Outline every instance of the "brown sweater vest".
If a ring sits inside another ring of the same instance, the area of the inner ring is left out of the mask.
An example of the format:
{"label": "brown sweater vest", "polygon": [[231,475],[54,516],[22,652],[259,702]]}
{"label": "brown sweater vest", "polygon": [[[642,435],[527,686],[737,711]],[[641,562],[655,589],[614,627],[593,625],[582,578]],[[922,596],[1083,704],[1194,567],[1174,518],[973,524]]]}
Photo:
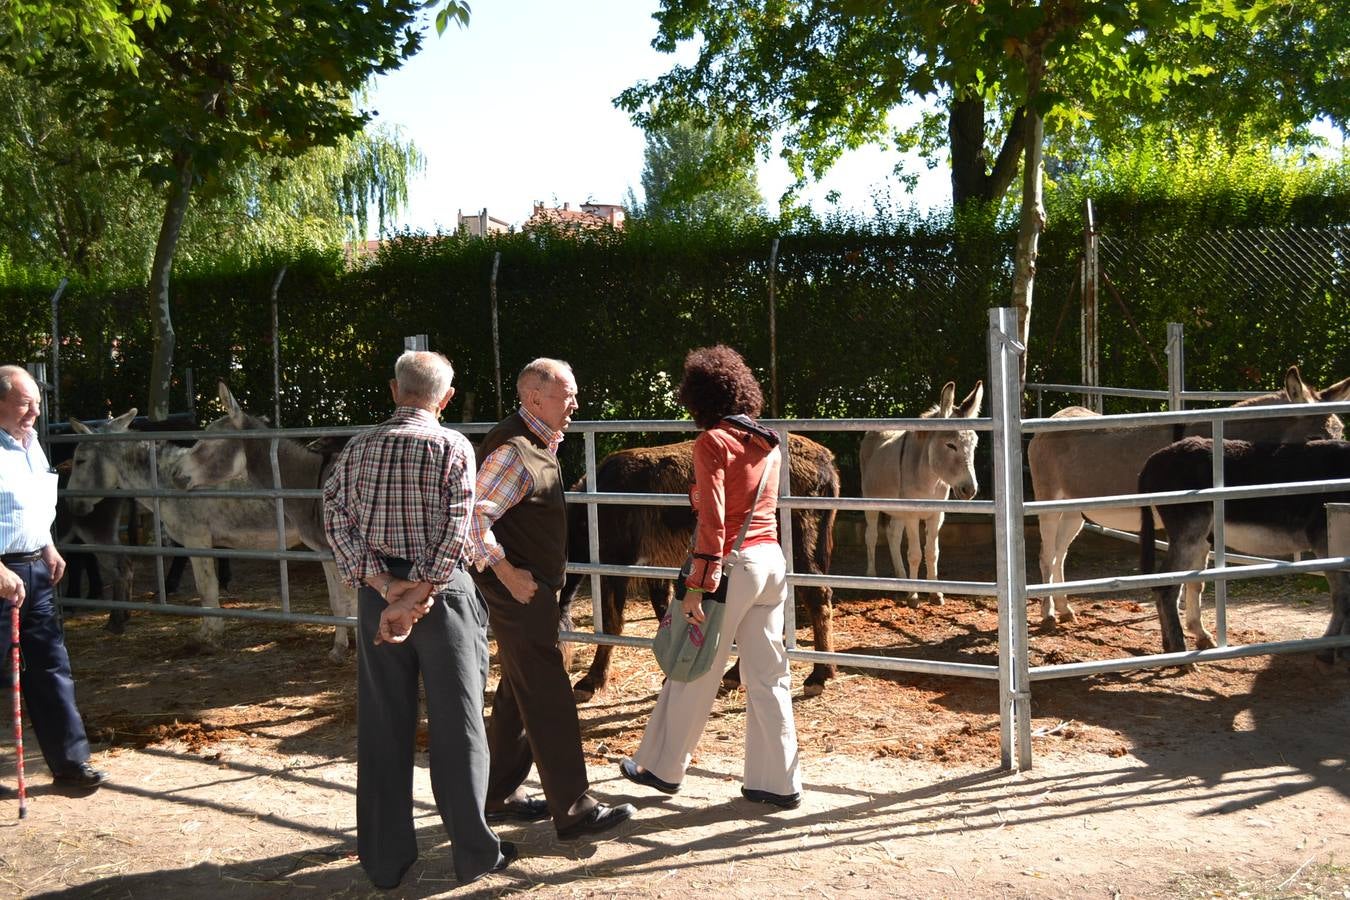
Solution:
{"label": "brown sweater vest", "polygon": [[491,530],[512,565],[527,569],[542,583],[559,590],[564,582],[567,547],[567,523],[561,470],[556,457],[528,427],[517,412],[504,420],[485,436],[478,457],[484,459],[499,446],[509,444],[514,447],[533,481],[533,489],[518,503],[506,511],[493,525]]}

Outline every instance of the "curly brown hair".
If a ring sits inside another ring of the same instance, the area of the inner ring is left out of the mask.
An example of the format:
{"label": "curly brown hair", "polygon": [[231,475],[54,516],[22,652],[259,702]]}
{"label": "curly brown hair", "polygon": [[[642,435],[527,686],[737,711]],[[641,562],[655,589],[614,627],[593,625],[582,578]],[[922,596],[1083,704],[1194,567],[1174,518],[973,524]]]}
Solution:
{"label": "curly brown hair", "polygon": [[726,415],[740,414],[758,417],[763,409],[763,394],[758,381],[739,353],[724,344],[691,350],[685,359],[683,376],[677,395],[679,401],[691,414],[696,424],[703,429],[713,428]]}

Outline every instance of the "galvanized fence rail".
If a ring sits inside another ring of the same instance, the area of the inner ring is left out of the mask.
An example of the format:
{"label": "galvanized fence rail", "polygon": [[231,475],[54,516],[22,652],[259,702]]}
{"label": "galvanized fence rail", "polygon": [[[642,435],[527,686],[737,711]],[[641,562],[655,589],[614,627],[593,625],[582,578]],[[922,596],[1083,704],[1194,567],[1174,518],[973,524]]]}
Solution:
{"label": "galvanized fence rail", "polygon": [[[1022,494],[1022,448],[1024,436],[1044,431],[1102,428],[1104,419],[1021,419],[1016,311],[990,309],[989,344],[990,418],[963,420],[962,428],[991,433],[994,456],[993,500],[922,501],[894,499],[797,497],[790,494],[790,465],[783,465],[780,486],[780,528],[788,566],[789,587],[824,586],[883,591],[936,591],[998,598],[999,659],[996,665],[797,649],[794,603],[787,603],[785,629],[789,658],[796,661],[991,680],[998,682],[1002,766],[1025,769],[1032,765],[1030,718],[1031,683],[1047,679],[1273,653],[1298,652],[1350,645],[1350,638],[1324,638],[1233,647],[1226,645],[1226,597],[1216,589],[1221,646],[1212,650],[1034,667],[1028,663],[1027,598],[1062,592],[1097,593],[1213,579],[1219,586],[1232,579],[1350,567],[1350,557],[1260,564],[1238,568],[1228,566],[1219,528],[1215,567],[1195,572],[1115,577],[1049,584],[1025,584],[1024,517],[1046,511],[1208,500],[1215,502],[1221,520],[1224,499],[1297,491],[1317,491],[1350,485],[1350,481],[1306,482],[1258,487],[1224,488],[1219,465],[1214,488],[1173,494],[1086,498],[1070,501],[1024,501]],[[271,440],[274,479],[272,488],[175,490],[154,485],[151,490],[67,491],[65,497],[133,497],[151,500],[155,511],[155,546],[81,545],[70,549],[157,557],[160,592],[158,604],[67,599],[69,605],[143,610],[190,615],[354,625],[354,619],[291,612],[286,582],[287,561],[331,559],[331,554],[283,548],[284,500],[320,498],[322,490],[281,488],[276,443],[283,439],[357,434],[362,427],[220,432],[125,433],[51,437],[52,442],[149,441],[152,477],[158,477],[153,450],[156,440],[221,439]],[[958,581],[806,574],[793,571],[792,510],[829,509],[893,512],[965,512],[994,516],[996,572],[992,581]],[[687,504],[685,495],[598,492],[596,435],[629,432],[692,432],[695,426],[685,421],[573,422],[569,430],[585,441],[586,491],[566,493],[567,501],[587,504],[591,563],[569,563],[568,572],[591,576],[593,631],[564,633],[565,640],[645,648],[651,639],[605,634],[600,585],[602,575],[673,580],[676,568],[599,564],[598,504],[670,506]],[[158,546],[160,500],[167,498],[210,496],[268,498],[277,505],[278,548],[242,551]],[[163,591],[162,559],[168,555],[274,560],[282,567],[281,611],[210,609],[168,603]],[[1225,421],[1302,414],[1350,413],[1350,403],[1153,413],[1107,417],[1112,428],[1209,421],[1220,440]],[[819,431],[930,430],[951,428],[949,420],[915,419],[763,420],[782,434],[784,454],[790,453],[786,433]],[[470,434],[487,431],[490,423],[447,425]]]}

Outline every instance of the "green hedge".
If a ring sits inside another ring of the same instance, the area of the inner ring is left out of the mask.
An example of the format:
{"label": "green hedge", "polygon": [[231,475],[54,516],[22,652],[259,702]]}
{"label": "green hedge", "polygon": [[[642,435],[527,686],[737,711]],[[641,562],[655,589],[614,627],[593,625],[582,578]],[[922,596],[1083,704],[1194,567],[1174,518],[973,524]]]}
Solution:
{"label": "green hedge", "polygon": [[[214,380],[224,376],[247,409],[272,412],[271,287],[282,264],[288,268],[279,290],[283,425],[372,423],[388,412],[387,380],[404,335],[422,333],[456,365],[458,394],[446,418],[488,421],[497,417],[489,282],[495,253],[502,254],[497,283],[504,406],[512,408],[514,373],[535,355],[571,360],[582,388],[583,418],[630,419],[678,417],[671,392],[687,349],[719,340],[740,348],[769,387],[768,257],[775,230],[763,222],[734,227],[638,226],[585,238],[519,234],[480,239],[405,234],[388,243],[370,264],[349,270],[336,252],[178,271],[173,282],[178,374],[191,367],[202,417],[216,410]],[[955,225],[943,216],[898,215],[869,221],[836,220],[801,227],[780,237],[776,270],[778,373],[783,415],[799,417],[914,416],[932,404],[943,381],[955,379],[962,394],[986,373],[987,310],[1009,298],[1014,227],[986,221]],[[1325,250],[1338,274],[1325,284],[1303,285],[1291,274],[1273,282],[1304,299],[1270,298],[1271,280],[1260,274],[1261,295],[1184,278],[1198,234],[1168,219],[1151,231],[1149,211],[1106,196],[1096,206],[1105,239],[1123,255],[1103,264],[1156,356],[1162,357],[1166,321],[1187,320],[1189,384],[1214,389],[1265,387],[1287,362],[1299,361],[1319,384],[1348,375],[1346,228],[1340,227],[1341,250]],[[143,287],[74,281],[61,303],[63,412],[89,418],[144,405],[151,346]],[[1078,382],[1078,268],[1082,224],[1069,210],[1053,218],[1041,242],[1030,352],[1029,380]],[[22,362],[45,358],[53,276],[32,277],[0,269],[0,311],[8,325],[0,342],[0,358]],[[1102,293],[1103,383],[1141,387],[1166,386],[1113,300]],[[1327,224],[1326,209],[1346,210],[1341,196],[1287,205],[1278,226]],[[1122,262],[1161,242],[1167,266]],[[849,469],[856,440],[834,440]]]}

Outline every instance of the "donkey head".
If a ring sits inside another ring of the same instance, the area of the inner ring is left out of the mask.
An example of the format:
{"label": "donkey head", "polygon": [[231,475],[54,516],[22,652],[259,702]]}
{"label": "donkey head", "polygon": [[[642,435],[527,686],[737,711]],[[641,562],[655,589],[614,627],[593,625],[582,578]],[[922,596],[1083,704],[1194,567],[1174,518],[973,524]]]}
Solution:
{"label": "donkey head", "polygon": [[[977,431],[961,429],[919,432],[926,444],[925,462],[935,476],[950,486],[957,499],[966,500],[974,498],[978,492],[978,482],[974,467],[974,456],[978,441]],[[983,394],[983,382],[977,381],[975,387],[957,406],[955,402],[955,382],[949,382],[943,387],[938,404],[922,416],[949,419],[970,419],[980,416]]]}
{"label": "donkey head", "polygon": [[[243,477],[247,469],[246,441],[228,438],[205,438],[196,442],[185,457],[183,471],[188,477],[189,486],[193,488],[219,484]],[[209,432],[236,432],[265,427],[264,423],[244,412],[224,382],[218,382],[218,395],[227,414],[210,423],[205,430]]]}
{"label": "donkey head", "polygon": [[[116,490],[122,486],[117,459],[125,452],[128,445],[118,442],[85,442],[77,445],[71,461],[71,476],[66,488],[70,490]],[[76,433],[85,434],[126,432],[138,409],[132,408],[126,413],[93,430],[75,418],[70,420],[71,427]],[[99,501],[96,497],[68,498],[71,511],[77,517],[88,515]]]}
{"label": "donkey head", "polygon": [[[1322,416],[1310,414],[1296,416],[1232,422],[1226,436],[1251,441],[1265,441],[1283,443],[1294,443],[1318,439],[1341,439],[1344,433],[1344,425],[1336,415]],[[1350,400],[1350,378],[1344,379],[1320,391],[1302,379],[1299,368],[1295,365],[1287,369],[1282,390],[1234,404],[1239,407],[1279,404],[1313,404],[1321,402],[1341,402]]]}

